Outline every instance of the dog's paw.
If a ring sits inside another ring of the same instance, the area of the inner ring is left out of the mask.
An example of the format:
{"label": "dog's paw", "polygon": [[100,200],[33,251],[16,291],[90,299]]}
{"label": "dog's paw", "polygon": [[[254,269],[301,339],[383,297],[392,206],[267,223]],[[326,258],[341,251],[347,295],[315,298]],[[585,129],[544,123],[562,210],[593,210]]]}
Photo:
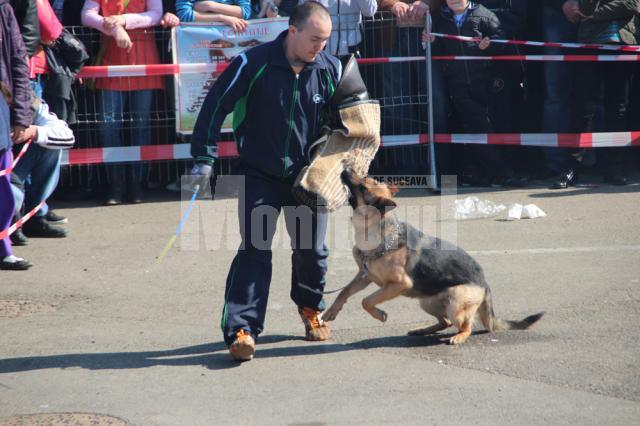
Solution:
{"label": "dog's paw", "polygon": [[449,339],[449,344],[454,345],[461,344],[465,342],[469,336],[469,334],[464,333],[460,333],[453,336]]}
{"label": "dog's paw", "polygon": [[385,311],[376,308],[374,316],[377,319],[382,322],[386,322],[388,317],[387,313]]}
{"label": "dog's paw", "polygon": [[331,321],[335,320],[340,310],[335,308],[335,306],[333,306],[328,309],[322,314],[322,319],[325,321]]}

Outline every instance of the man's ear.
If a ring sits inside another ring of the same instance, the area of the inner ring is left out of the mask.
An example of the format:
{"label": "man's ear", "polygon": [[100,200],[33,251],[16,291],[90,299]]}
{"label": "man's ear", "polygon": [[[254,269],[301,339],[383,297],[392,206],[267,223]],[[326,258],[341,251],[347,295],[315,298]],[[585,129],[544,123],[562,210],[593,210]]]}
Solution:
{"label": "man's ear", "polygon": [[397,205],[392,199],[381,197],[377,197],[373,205],[380,211],[381,215],[383,215],[388,212],[394,209]]}

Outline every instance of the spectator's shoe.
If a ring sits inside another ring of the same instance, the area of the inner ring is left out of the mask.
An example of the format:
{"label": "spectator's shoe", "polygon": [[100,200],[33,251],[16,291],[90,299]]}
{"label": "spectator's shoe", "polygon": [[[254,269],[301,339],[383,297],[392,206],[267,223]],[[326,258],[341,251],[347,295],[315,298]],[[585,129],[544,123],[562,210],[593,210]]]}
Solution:
{"label": "spectator's shoe", "polygon": [[137,204],[142,203],[142,186],[140,182],[132,182],[129,186],[129,202],[133,204]]}
{"label": "spectator's shoe", "polygon": [[230,346],[228,351],[233,359],[239,362],[249,361],[253,358],[255,351],[255,342],[253,338],[249,332],[244,329],[240,329],[236,334],[236,338]]}
{"label": "spectator's shoe", "polygon": [[13,246],[24,246],[28,245],[28,239],[24,234],[21,229],[16,229],[10,236],[11,241]]}
{"label": "spectator's shoe", "polygon": [[520,188],[526,188],[529,184],[529,179],[524,176],[517,177],[519,176],[513,176],[511,177],[503,178],[499,178],[493,181],[491,184],[492,187],[499,187]]}
{"label": "spectator's shoe", "polygon": [[613,173],[615,174],[608,174],[604,176],[604,182],[611,185],[622,186],[624,186],[628,184],[628,180],[626,176],[619,174]]}
{"label": "spectator's shoe", "polygon": [[49,210],[45,216],[46,221],[50,224],[64,224],[68,223],[68,219],[65,217],[61,216],[57,214],[51,210]]}
{"label": "spectator's shoe", "polygon": [[109,186],[108,193],[107,197],[104,203],[105,206],[109,206],[122,204],[123,198],[124,188],[122,184],[110,184]]}
{"label": "spectator's shoe", "polygon": [[577,181],[577,175],[574,169],[569,169],[561,174],[555,182],[551,185],[550,189],[566,189],[570,186],[574,186]]}
{"label": "spectator's shoe", "polygon": [[12,255],[4,258],[0,261],[0,270],[16,270],[16,271],[29,269],[32,265],[31,263],[21,258]]}
{"label": "spectator's shoe", "polygon": [[305,340],[310,341],[324,341],[330,338],[330,330],[328,324],[321,319],[321,311],[305,307],[298,307],[298,311],[305,327]]}
{"label": "spectator's shoe", "polygon": [[460,177],[460,185],[466,187],[487,187],[491,186],[488,178],[480,176],[469,174],[462,174]]}
{"label": "spectator's shoe", "polygon": [[43,216],[35,216],[25,223],[22,228],[24,234],[29,237],[42,238],[62,238],[66,237],[66,231],[62,228],[51,225],[47,222]]}

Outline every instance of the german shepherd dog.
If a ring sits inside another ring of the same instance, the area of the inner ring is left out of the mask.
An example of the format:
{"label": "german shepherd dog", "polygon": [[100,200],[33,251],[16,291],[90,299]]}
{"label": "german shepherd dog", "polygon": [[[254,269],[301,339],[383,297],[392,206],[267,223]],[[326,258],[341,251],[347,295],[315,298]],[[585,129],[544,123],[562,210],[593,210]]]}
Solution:
{"label": "german shepherd dog", "polygon": [[341,177],[350,191],[349,202],[354,211],[351,221],[355,231],[355,246],[352,252],[359,268],[357,275],[340,293],[330,308],[323,313],[323,320],[333,321],[349,298],[365,288],[374,281],[380,288],[362,300],[362,306],[371,316],[383,322],[387,320],[387,314],[376,306],[386,301],[402,296],[418,299],[422,308],[438,320],[437,324],[410,330],[408,335],[429,335],[443,330],[453,325],[459,332],[449,339],[449,344],[462,344],[471,334],[473,321],[477,312],[484,327],[490,332],[514,329],[528,329],[543,316],[543,312],[529,316],[519,321],[502,320],[495,317],[490,290],[480,265],[464,250],[450,243],[424,234],[410,225],[399,221],[390,211],[398,205],[391,199],[399,190],[368,178],[361,179],[350,171],[344,171]]}

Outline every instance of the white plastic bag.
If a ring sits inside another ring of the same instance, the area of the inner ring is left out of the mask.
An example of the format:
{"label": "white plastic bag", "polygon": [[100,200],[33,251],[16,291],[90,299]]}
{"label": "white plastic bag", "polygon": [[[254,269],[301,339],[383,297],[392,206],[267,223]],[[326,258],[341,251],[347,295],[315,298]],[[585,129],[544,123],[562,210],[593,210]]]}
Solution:
{"label": "white plastic bag", "polygon": [[474,196],[470,196],[462,200],[454,200],[455,207],[454,218],[457,220],[462,220],[493,217],[499,214],[506,209],[506,206],[501,204],[496,204],[488,200],[481,200]]}

